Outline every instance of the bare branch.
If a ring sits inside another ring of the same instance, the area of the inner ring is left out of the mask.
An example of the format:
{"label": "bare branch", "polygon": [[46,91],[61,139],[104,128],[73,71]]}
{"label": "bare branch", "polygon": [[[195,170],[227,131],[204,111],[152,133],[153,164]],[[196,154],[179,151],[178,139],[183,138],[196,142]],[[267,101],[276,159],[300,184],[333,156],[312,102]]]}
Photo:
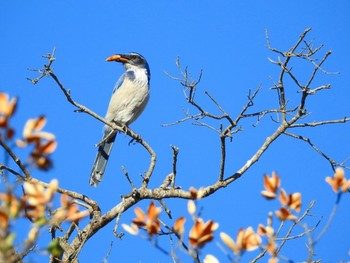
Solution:
{"label": "bare branch", "polygon": [[167,206],[163,200],[159,200],[159,202],[162,206],[164,209],[164,210],[168,216],[170,220],[171,218],[172,220],[171,211]]}
{"label": "bare branch", "polygon": [[309,138],[299,135],[294,134],[287,132],[285,132],[283,133],[293,138],[301,140],[309,144],[311,147],[313,149],[319,154],[323,157],[329,162],[331,166],[333,171],[335,171],[335,169],[338,165],[338,167],[343,167],[349,169],[349,167],[347,167],[343,164],[339,163],[332,159],[317,147]]}
{"label": "bare branch", "polygon": [[[303,214],[291,225],[289,229],[285,235],[285,238],[290,236],[293,230],[296,225],[300,224],[300,223],[305,217],[309,215],[309,213],[315,204],[315,201],[311,201],[309,205]],[[283,239],[281,243],[277,249],[276,250],[277,253],[279,253],[282,248],[285,244],[288,239]]]}
{"label": "bare branch", "polygon": [[128,172],[123,165],[121,168],[124,174],[132,188],[133,189],[135,189],[136,188],[133,183],[129,176]]}
{"label": "bare branch", "polygon": [[[14,174],[19,178],[25,180],[23,179],[27,179],[31,178],[31,176],[29,172],[26,168],[25,166],[20,159],[21,158],[18,158],[8,145],[4,142],[2,138],[0,138],[0,144],[10,156],[12,159],[17,165],[24,174],[26,176],[24,177],[18,173],[16,172],[12,174]],[[10,172],[14,171],[11,168]]]}
{"label": "bare branch", "polygon": [[108,263],[108,257],[110,256],[113,246],[113,241],[111,241],[109,249],[105,257],[102,262],[103,263]]}
{"label": "bare branch", "polygon": [[310,85],[314,79],[315,76],[317,72],[321,67],[322,65],[326,60],[331,53],[330,49],[329,51],[326,52],[326,53],[319,64],[315,65],[315,67],[306,85],[305,84],[305,89],[308,89]]}
{"label": "bare branch", "polygon": [[[19,178],[24,181],[28,182],[37,183],[47,188],[49,184],[32,177],[21,161],[17,156],[10,148],[1,138],[0,140],[0,144],[7,152],[20,169],[25,175],[24,177],[19,174],[20,173],[15,172],[14,174]],[[97,202],[79,193],[65,189],[61,188],[57,188],[56,192],[63,194],[65,194],[75,199],[81,200],[82,201],[90,205],[94,212],[98,213],[100,212],[100,208],[98,206]],[[4,166],[0,167],[10,171],[14,171],[13,170]]]}
{"label": "bare branch", "polygon": [[222,132],[222,126],[220,127],[221,133],[220,137],[221,149],[221,159],[219,172],[219,176],[218,181],[223,181],[225,168],[226,154],[226,137],[225,133]]}
{"label": "bare branch", "polygon": [[313,242],[313,246],[315,246],[321,239],[327,231],[329,228],[334,218],[336,213],[341,199],[342,193],[343,192],[339,192],[337,195],[337,198],[332,210],[331,214],[329,216],[328,220],[326,224],[323,228],[322,230]]}
{"label": "bare branch", "polygon": [[[202,126],[212,129],[218,134],[220,141],[221,159],[219,165],[219,174],[216,182],[200,189],[200,199],[208,196],[238,179],[256,163],[270,146],[283,134],[306,142],[315,150],[330,162],[333,167],[340,164],[331,159],[317,147],[308,138],[290,133],[289,128],[315,127],[323,125],[349,122],[350,118],[345,117],[340,120],[329,120],[321,122],[300,123],[298,122],[308,114],[306,110],[307,99],[309,95],[314,95],[321,90],[330,88],[329,84],[321,85],[315,88],[310,89],[315,79],[317,71],[328,72],[321,68],[331,53],[326,53],[320,62],[312,57],[320,51],[323,45],[313,48],[313,41],[307,42],[306,37],[311,28],[307,28],[299,37],[297,41],[286,51],[281,51],[271,46],[269,37],[266,30],[266,38],[268,49],[277,54],[278,59],[270,59],[270,62],[279,67],[278,81],[274,85],[273,92],[277,91],[278,99],[278,106],[258,111],[253,111],[254,101],[261,88],[261,84],[254,92],[247,94],[248,100],[237,115],[233,117],[222,106],[208,91],[203,92],[215,106],[217,114],[207,111],[205,107],[196,100],[196,93],[202,77],[202,71],[200,71],[198,78],[194,79],[187,67],[181,68],[179,57],[176,61],[180,76],[179,78],[166,74],[182,86],[185,99],[194,110],[196,114],[190,114],[189,110],[184,111],[185,117],[172,123],[163,126],[173,125],[190,120],[196,125]],[[106,225],[115,220],[114,232],[118,237],[123,234],[117,234],[119,220],[122,214],[141,200],[146,199],[158,200],[171,218],[171,211],[165,204],[164,199],[171,198],[193,199],[190,191],[182,190],[181,186],[176,186],[178,148],[173,145],[172,173],[166,176],[161,185],[156,188],[149,188],[149,182],[154,170],[156,161],[156,155],[152,148],[137,134],[130,129],[109,122],[86,107],[72,99],[70,91],[66,89],[52,70],[52,63],[55,59],[52,53],[45,56],[49,61],[48,65],[44,65],[44,69],[39,71],[40,76],[31,82],[36,83],[45,76],[50,76],[59,87],[68,101],[80,112],[86,113],[109,126],[115,131],[122,131],[142,145],[150,155],[150,161],[148,169],[143,178],[142,187],[136,188],[130,179],[126,170],[122,168],[132,188],[129,194],[123,195],[119,203],[102,214],[96,202],[78,193],[63,189],[58,190],[92,207],[92,220],[75,236],[71,238],[72,227],[69,233],[70,241],[68,245],[68,239],[64,240],[64,253],[63,260],[72,262],[77,258],[86,241]],[[236,171],[231,171],[229,176],[225,178],[226,151],[228,146],[226,139],[232,140],[233,134],[243,129],[241,127],[236,128],[244,118],[252,118],[258,122],[267,115],[277,115],[277,123],[266,139],[262,141],[250,158]],[[312,64],[313,69],[305,85],[294,75],[292,61],[303,59]],[[283,247],[286,241],[306,235],[313,231],[316,227],[309,229],[298,235],[291,235],[294,227],[306,217],[315,203],[311,202],[304,214],[295,221],[281,241],[278,251]],[[289,90],[284,84],[286,78],[291,78],[293,84],[300,92],[296,106],[289,101]],[[23,176],[23,180],[34,181],[21,163],[16,162],[25,176],[14,173],[17,177]],[[195,262],[199,262],[198,253],[192,252],[191,256]],[[177,236],[182,246],[186,249],[186,244]],[[214,121],[208,125],[207,119]],[[0,164],[0,169],[8,169]],[[16,161],[16,156],[11,157]],[[43,186],[47,184],[40,182]],[[155,246],[161,249],[156,243]]]}
{"label": "bare branch", "polygon": [[333,120],[329,120],[316,122],[304,123],[299,123],[291,125],[290,128],[294,128],[309,127],[315,127],[323,125],[336,124],[345,123],[350,121],[350,118],[348,117],[344,117],[343,119]]}
{"label": "bare branch", "polygon": [[172,146],[171,147],[173,151],[173,155],[172,170],[172,176],[171,180],[172,178],[171,184],[172,188],[175,188],[175,183],[177,172],[177,158],[179,151],[178,147]]}

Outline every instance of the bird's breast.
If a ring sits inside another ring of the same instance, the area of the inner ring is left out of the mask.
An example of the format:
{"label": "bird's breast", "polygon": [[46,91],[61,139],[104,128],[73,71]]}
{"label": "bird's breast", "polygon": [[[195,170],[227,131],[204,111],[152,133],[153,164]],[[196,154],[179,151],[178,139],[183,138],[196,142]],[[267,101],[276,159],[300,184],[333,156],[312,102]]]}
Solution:
{"label": "bird's breast", "polygon": [[149,99],[149,81],[148,83],[147,75],[134,72],[134,78],[129,78],[127,75],[120,87],[116,90],[112,96],[108,109],[106,117],[109,121],[114,121],[124,125],[128,125],[135,121],[145,108]]}

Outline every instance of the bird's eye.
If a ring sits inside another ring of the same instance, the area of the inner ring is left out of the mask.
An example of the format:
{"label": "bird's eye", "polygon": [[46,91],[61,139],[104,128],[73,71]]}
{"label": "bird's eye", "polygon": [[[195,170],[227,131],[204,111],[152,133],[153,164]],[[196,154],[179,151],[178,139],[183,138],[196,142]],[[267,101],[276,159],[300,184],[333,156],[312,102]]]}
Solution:
{"label": "bird's eye", "polygon": [[137,56],[135,55],[131,55],[131,59],[135,60],[136,58],[137,60]]}

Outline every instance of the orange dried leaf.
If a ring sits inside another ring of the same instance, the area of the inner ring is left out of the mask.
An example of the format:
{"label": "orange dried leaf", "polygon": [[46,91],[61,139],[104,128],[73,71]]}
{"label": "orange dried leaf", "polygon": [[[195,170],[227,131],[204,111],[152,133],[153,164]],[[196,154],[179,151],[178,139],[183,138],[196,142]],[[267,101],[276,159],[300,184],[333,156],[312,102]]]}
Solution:
{"label": "orange dried leaf", "polygon": [[274,199],[276,196],[277,191],[280,186],[281,181],[276,172],[273,172],[272,176],[271,177],[267,177],[269,176],[265,174],[264,177],[264,186],[265,190],[260,193],[266,198],[269,199]]}
{"label": "orange dried leaf", "polygon": [[279,199],[282,204],[289,207],[289,208],[299,212],[301,208],[301,193],[297,192],[292,194],[287,194],[284,189],[281,189]]}
{"label": "orange dried leaf", "polygon": [[269,253],[270,255],[275,256],[279,253],[276,251],[276,247],[277,247],[276,243],[274,239],[270,239],[266,247],[266,249]]}
{"label": "orange dried leaf", "polygon": [[300,212],[302,200],[301,202],[301,193],[297,192],[298,193],[294,193],[290,195],[290,198],[289,207],[297,212]]}
{"label": "orange dried leaf", "polygon": [[132,223],[147,230],[147,232],[151,238],[154,234],[157,234],[160,230],[160,223],[158,217],[161,211],[161,208],[155,206],[154,202],[151,202],[150,207],[149,205],[147,212],[147,216],[140,208],[136,207],[134,211],[137,217],[132,220]]}
{"label": "orange dried leaf", "polygon": [[245,249],[248,251],[252,251],[258,248],[261,243],[261,239],[259,235],[255,233],[251,227],[250,227],[246,229],[245,234]]}
{"label": "orange dried leaf", "polygon": [[27,143],[25,141],[18,139],[16,141],[16,145],[21,148],[23,148],[27,146]]}
{"label": "orange dried leaf", "polygon": [[186,220],[186,218],[185,217],[181,217],[177,219],[174,224],[173,228],[175,232],[181,235],[184,231],[184,224]]}
{"label": "orange dried leaf", "polygon": [[79,210],[79,209],[72,201],[68,207],[66,207],[67,213],[67,217],[71,216],[80,211]]}
{"label": "orange dried leaf", "polygon": [[0,210],[0,229],[2,230],[6,230],[8,226],[9,221],[9,217],[8,216],[5,212]]}
{"label": "orange dried leaf", "polygon": [[268,263],[278,263],[279,261],[277,257],[271,257],[268,261]]}
{"label": "orange dried leaf", "polygon": [[17,200],[16,196],[11,193],[3,194],[5,193],[0,193],[0,199],[4,201],[4,205],[6,205],[6,211],[8,211],[8,216],[11,218],[16,218],[18,215],[21,209],[21,204],[19,200]]}
{"label": "orange dried leaf", "polygon": [[135,221],[136,225],[137,224],[136,222],[142,222],[143,225],[145,220],[146,220],[146,216],[141,208],[137,207],[135,207],[134,211],[136,215],[136,217],[137,218],[133,219],[133,223]]}
{"label": "orange dried leaf", "polygon": [[47,171],[53,167],[53,164],[50,158],[42,156],[38,156],[40,157],[33,158],[35,164],[40,170]]}
{"label": "orange dried leaf", "polygon": [[42,145],[41,146],[41,154],[46,155],[48,155],[54,152],[57,146],[57,142],[55,140],[51,140],[46,142]]}
{"label": "orange dried leaf", "polygon": [[0,116],[0,126],[1,128],[5,128],[8,126],[7,122],[8,124],[8,119],[2,116]]}
{"label": "orange dried leaf", "polygon": [[5,93],[0,93],[0,114],[4,115],[7,118],[11,117],[14,113],[16,109],[17,103],[17,98],[15,97],[10,100],[9,97],[9,95]]}
{"label": "orange dried leaf", "polygon": [[280,210],[275,211],[276,216],[282,221],[291,220],[296,220],[296,217],[286,208],[282,207],[281,209],[280,207]]}
{"label": "orange dried leaf", "polygon": [[343,169],[341,168],[337,168],[333,177],[326,177],[326,182],[329,183],[332,188],[334,192],[338,193],[339,191],[346,192],[349,188],[350,190],[350,180],[348,180],[345,178],[345,174]]}
{"label": "orange dried leaf", "polygon": [[288,196],[285,190],[283,188],[282,190],[281,188],[280,193],[279,199],[282,204],[287,205],[289,201]]}
{"label": "orange dried leaf", "polygon": [[197,199],[197,191],[194,187],[190,187],[189,191],[192,199]]}
{"label": "orange dried leaf", "polygon": [[237,235],[236,242],[235,242],[226,234],[224,234],[220,235],[224,243],[237,255],[244,251],[251,251],[256,249],[260,246],[261,242],[261,239],[259,235],[253,231],[252,227],[248,227],[247,229],[240,229]]}
{"label": "orange dried leaf", "polygon": [[66,194],[62,194],[61,197],[61,206],[63,207],[67,207],[69,204],[68,200],[68,196]]}
{"label": "orange dried leaf", "polygon": [[209,234],[201,236],[198,240],[195,241],[195,246],[200,248],[204,246],[205,244],[209,242],[213,239],[213,235],[212,234]]}
{"label": "orange dried leaf", "polygon": [[154,202],[151,202],[151,203],[148,209],[148,214],[147,214],[149,219],[152,220],[157,220],[158,218],[159,213],[160,215],[161,209],[160,207],[156,207]]}
{"label": "orange dried leaf", "polygon": [[276,193],[275,193],[268,191],[265,190],[261,191],[261,194],[267,199],[271,200],[275,198],[276,198]]}
{"label": "orange dried leaf", "polygon": [[147,232],[151,237],[156,234],[160,231],[160,226],[159,221],[155,222],[151,223],[153,224],[147,224]]}
{"label": "orange dried leaf", "polygon": [[15,133],[15,130],[13,128],[9,127],[7,127],[6,135],[6,139],[9,140],[11,140],[13,137]]}
{"label": "orange dried leaf", "polygon": [[210,220],[208,222],[204,223],[202,219],[198,218],[196,220],[194,225],[190,231],[189,236],[189,240],[191,245],[195,247],[203,247],[205,244],[213,239],[213,232],[217,229],[218,225],[218,224]]}
{"label": "orange dried leaf", "polygon": [[32,125],[34,131],[39,131],[45,126],[46,122],[46,117],[42,115],[40,116],[36,119],[34,119],[33,123],[33,127]]}
{"label": "orange dried leaf", "polygon": [[76,210],[74,213],[70,212],[67,213],[67,216],[66,221],[70,222],[74,222],[76,223],[82,219],[83,218],[89,215],[89,211],[88,210],[84,210],[82,211]]}
{"label": "orange dried leaf", "polygon": [[203,227],[202,233],[205,235],[209,234],[216,230],[218,228],[218,224],[211,220],[210,220],[204,224]]}
{"label": "orange dried leaf", "polygon": [[267,235],[265,236],[272,237],[274,234],[274,229],[270,226],[264,226],[261,224],[259,224],[257,231],[258,234],[262,236]]}
{"label": "orange dried leaf", "polygon": [[39,116],[38,118],[34,119],[29,119],[26,123],[23,130],[23,136],[24,140],[28,143],[41,143],[39,142],[43,139],[48,140],[55,140],[55,137],[52,133],[40,131],[44,126],[46,123],[46,118],[43,116]]}

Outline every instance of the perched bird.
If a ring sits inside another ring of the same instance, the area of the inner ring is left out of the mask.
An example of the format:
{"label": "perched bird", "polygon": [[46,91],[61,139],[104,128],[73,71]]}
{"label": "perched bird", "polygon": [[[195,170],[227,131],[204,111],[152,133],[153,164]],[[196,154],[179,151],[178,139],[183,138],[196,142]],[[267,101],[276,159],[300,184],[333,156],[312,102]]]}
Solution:
{"label": "perched bird", "polygon": [[[122,63],[126,70],[121,76],[115,85],[105,118],[109,121],[124,127],[129,125],[136,120],[143,111],[144,110],[149,99],[150,77],[150,70],[147,62],[144,57],[137,53],[130,53],[128,54],[118,54],[110,56],[106,60],[107,62],[114,61]],[[90,177],[90,185],[97,186],[102,179],[113,144],[117,135],[117,131],[112,131],[112,128],[105,124],[103,138],[99,146],[98,151],[92,170]]]}

